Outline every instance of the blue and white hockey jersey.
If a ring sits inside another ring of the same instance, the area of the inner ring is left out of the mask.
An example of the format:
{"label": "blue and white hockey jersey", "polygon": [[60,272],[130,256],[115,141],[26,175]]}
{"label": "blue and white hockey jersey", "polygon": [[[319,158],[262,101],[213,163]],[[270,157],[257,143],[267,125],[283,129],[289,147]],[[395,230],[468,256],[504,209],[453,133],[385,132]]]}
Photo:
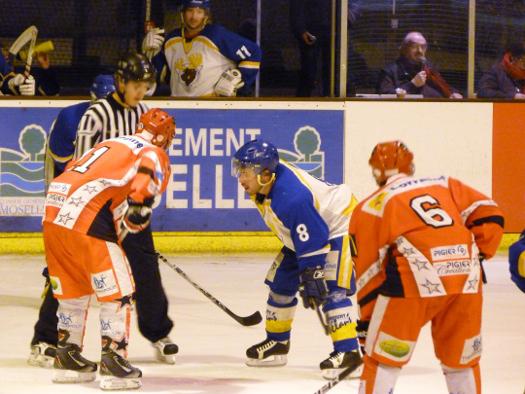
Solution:
{"label": "blue and white hockey jersey", "polygon": [[351,212],[358,203],[347,184],[333,185],[316,178],[304,171],[284,161],[280,161],[276,171],[276,180],[270,192],[262,202],[255,200],[256,204],[267,226],[275,233],[285,246],[296,253],[299,266],[303,269],[309,266],[324,265],[324,257],[330,250],[329,241],[348,234],[348,229]]}
{"label": "blue and white hockey jersey", "polygon": [[77,134],[77,129],[83,115],[91,104],[91,102],[86,101],[63,108],[59,113],[51,128],[48,140],[46,154],[46,184],[63,172],[68,162],[72,159],[75,149],[75,142]]}
{"label": "blue and white hockey jersey", "polygon": [[162,51],[152,59],[157,71],[161,73],[161,79],[169,80],[172,96],[197,97],[213,96],[215,85],[224,71],[235,68],[240,70],[243,80],[247,86],[253,84],[260,67],[261,55],[261,50],[255,43],[230,31],[219,25],[213,24],[205,26],[198,36],[191,39],[185,39],[181,29],[176,29],[167,35]]}

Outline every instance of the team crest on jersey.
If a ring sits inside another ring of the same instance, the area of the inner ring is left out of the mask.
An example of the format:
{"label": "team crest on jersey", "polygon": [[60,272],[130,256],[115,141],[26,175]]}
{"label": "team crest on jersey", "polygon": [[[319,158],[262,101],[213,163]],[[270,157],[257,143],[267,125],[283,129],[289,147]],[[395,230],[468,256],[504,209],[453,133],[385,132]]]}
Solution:
{"label": "team crest on jersey", "polygon": [[312,126],[307,125],[299,128],[294,135],[294,151],[278,149],[280,158],[292,163],[297,167],[303,169],[311,175],[324,180],[325,158],[325,152],[321,150],[322,139],[320,133]]}
{"label": "team crest on jersey", "polygon": [[0,171],[2,175],[0,179],[0,216],[41,216],[43,212],[44,194],[44,161],[46,134],[45,130],[39,125],[31,124],[24,127],[19,134],[18,143],[20,150],[0,147]]}
{"label": "team crest on jersey", "polygon": [[384,199],[387,194],[386,192],[381,192],[383,193],[380,193],[368,202],[368,207],[373,210],[379,212],[382,210],[383,206]]}
{"label": "team crest on jersey", "polygon": [[201,53],[193,53],[188,56],[186,60],[182,58],[177,59],[175,63],[175,67],[176,72],[180,79],[184,82],[186,86],[190,86],[194,80],[195,80],[202,69],[203,65],[203,57]]}

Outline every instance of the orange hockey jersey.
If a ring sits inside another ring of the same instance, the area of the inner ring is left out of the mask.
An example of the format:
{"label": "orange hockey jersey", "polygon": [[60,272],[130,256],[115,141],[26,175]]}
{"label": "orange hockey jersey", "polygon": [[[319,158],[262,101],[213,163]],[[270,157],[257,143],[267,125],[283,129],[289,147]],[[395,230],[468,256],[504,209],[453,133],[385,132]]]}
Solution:
{"label": "orange hockey jersey", "polygon": [[353,212],[350,224],[351,245],[355,264],[358,302],[365,315],[371,313],[372,305],[378,294],[396,297],[434,297],[449,294],[476,293],[480,290],[482,275],[479,256],[492,257],[496,251],[503,233],[503,215],[494,201],[457,180],[444,176],[424,178],[411,177],[401,174],[390,178],[388,183],[360,203]]}
{"label": "orange hockey jersey", "polygon": [[170,176],[169,158],[164,150],[149,143],[137,136],[125,136],[104,141],[95,146],[76,161],[70,163],[67,170],[51,183],[46,196],[44,222],[48,222],[101,239],[117,242],[118,223],[127,209],[127,197],[141,203],[162,193],[165,189]]}

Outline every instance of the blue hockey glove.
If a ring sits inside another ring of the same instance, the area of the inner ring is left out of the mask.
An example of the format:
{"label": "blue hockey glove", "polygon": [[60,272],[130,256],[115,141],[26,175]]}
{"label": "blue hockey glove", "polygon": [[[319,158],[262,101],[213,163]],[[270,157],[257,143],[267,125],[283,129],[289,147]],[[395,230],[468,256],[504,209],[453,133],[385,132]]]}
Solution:
{"label": "blue hockey glove", "polygon": [[511,275],[511,279],[517,286],[521,291],[525,293],[525,258],[521,257],[525,251],[525,230],[521,235],[520,239],[509,247],[509,268]]}
{"label": "blue hockey glove", "polygon": [[323,268],[319,266],[314,268],[312,267],[307,268],[300,276],[301,283],[299,288],[299,292],[302,299],[304,307],[308,309],[309,308],[316,309],[317,305],[323,304],[328,293],[328,289]]}

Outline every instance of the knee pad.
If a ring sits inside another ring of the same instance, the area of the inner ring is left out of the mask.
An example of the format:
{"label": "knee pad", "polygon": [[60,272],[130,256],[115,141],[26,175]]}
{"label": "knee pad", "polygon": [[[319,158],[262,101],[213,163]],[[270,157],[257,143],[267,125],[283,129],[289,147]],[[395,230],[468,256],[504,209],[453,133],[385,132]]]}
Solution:
{"label": "knee pad", "polygon": [[271,303],[276,306],[282,305],[280,306],[288,306],[292,304],[296,298],[294,296],[290,296],[278,294],[270,290],[268,303],[272,302]]}

